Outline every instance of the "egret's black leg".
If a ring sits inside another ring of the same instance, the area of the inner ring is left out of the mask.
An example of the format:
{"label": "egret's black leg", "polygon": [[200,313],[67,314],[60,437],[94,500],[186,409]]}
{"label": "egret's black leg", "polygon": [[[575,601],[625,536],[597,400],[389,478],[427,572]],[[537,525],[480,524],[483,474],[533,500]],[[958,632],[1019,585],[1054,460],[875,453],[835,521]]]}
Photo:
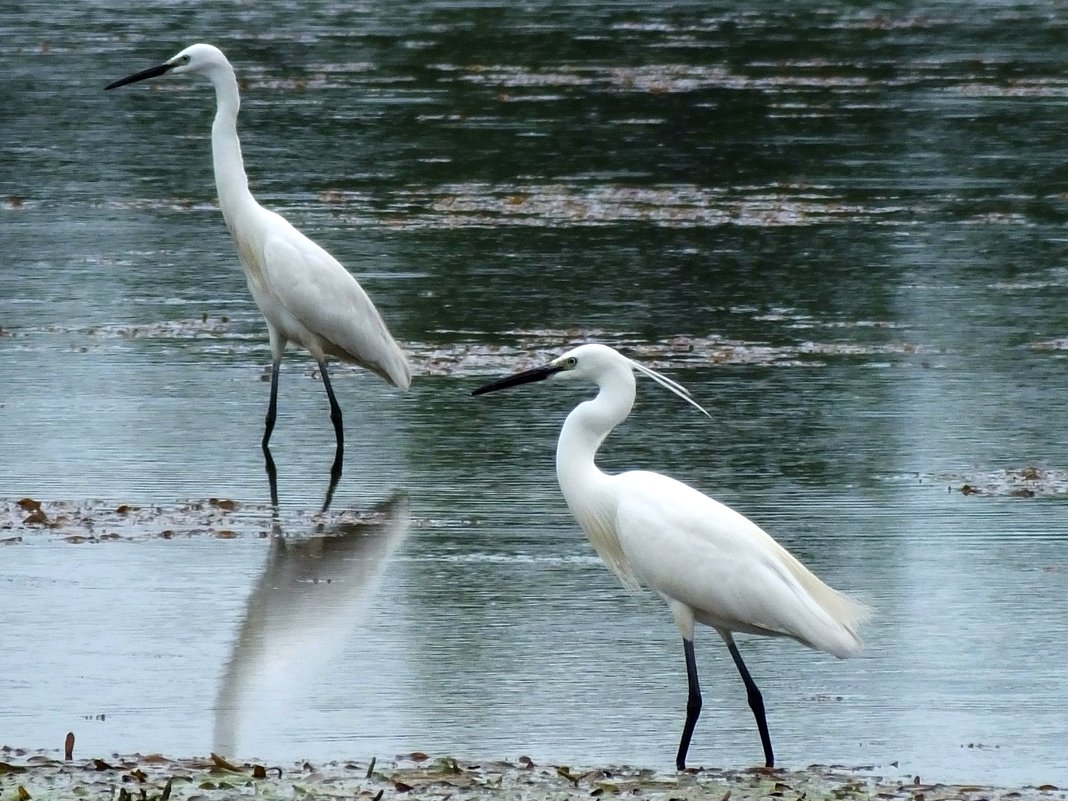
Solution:
{"label": "egret's black leg", "polygon": [[275,424],[277,408],[277,392],[280,367],[280,358],[273,361],[269,406],[265,420],[265,430],[261,445],[265,460],[265,469],[268,475],[272,507],[277,511],[278,502],[277,483],[277,470],[271,453],[269,449],[269,440]]}
{"label": "egret's black leg", "polygon": [[277,409],[277,393],[281,359],[278,358],[273,361],[272,368],[270,397],[268,409],[265,420],[265,430],[261,445],[269,460],[271,456],[267,452],[269,441],[275,424]]}
{"label": "egret's black leg", "polygon": [[766,719],[765,709],[761,693],[752,678],[742,658],[732,637],[727,637],[726,642],[730,653],[746,686],[748,701],[757,723],[765,757],[765,764],[768,769],[774,767],[774,757]]}
{"label": "egret's black leg", "polygon": [[331,468],[331,481],[323,508],[324,512],[329,505],[334,490],[341,476],[344,450],[344,439],[342,417],[342,413],[335,397],[327,371],[325,359],[318,362],[319,368],[328,397],[331,410],[330,418],[334,426],[336,437],[336,448],[334,461]]}
{"label": "egret's black leg", "polygon": [[322,513],[327,512],[332,501],[332,497],[342,475],[342,462],[340,457],[336,456],[331,469],[329,484],[326,493],[322,509]]}
{"label": "egret's black leg", "polygon": [[274,513],[277,514],[278,504],[277,475],[276,467],[272,456],[268,447],[264,445],[263,450],[265,461],[265,468],[268,477],[269,483],[271,502]]}
{"label": "egret's black leg", "polygon": [[702,700],[695,659],[693,641],[684,637],[684,650],[687,670],[688,688],[687,715],[676,759],[676,766],[678,770],[685,770],[685,760],[693,733],[702,708]]}
{"label": "egret's black leg", "polygon": [[342,421],[342,413],[335,396],[332,387],[328,374],[325,360],[320,360],[318,364],[322,378],[329,400],[331,411],[330,418],[333,424],[335,430],[337,446],[338,459],[343,452],[343,441],[344,439]]}

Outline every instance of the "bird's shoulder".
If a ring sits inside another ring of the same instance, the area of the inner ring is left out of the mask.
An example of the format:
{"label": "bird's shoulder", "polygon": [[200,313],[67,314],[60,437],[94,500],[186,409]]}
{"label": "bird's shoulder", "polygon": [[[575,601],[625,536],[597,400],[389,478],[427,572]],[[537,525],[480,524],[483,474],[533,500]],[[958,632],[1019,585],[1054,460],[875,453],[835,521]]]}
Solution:
{"label": "bird's shoulder", "polygon": [[262,245],[264,259],[273,269],[297,268],[308,270],[325,270],[330,273],[341,272],[348,273],[340,263],[327,251],[300,231],[283,217],[274,212],[264,210],[270,217],[271,224],[267,226]]}
{"label": "bird's shoulder", "polygon": [[355,311],[365,313],[371,302],[354,276],[336,259],[323,248],[286,223],[276,227],[265,237],[262,249],[264,272],[273,292],[288,303],[303,307],[304,314],[313,308],[350,308]]}
{"label": "bird's shoulder", "polygon": [[617,513],[621,529],[630,528],[637,537],[680,538],[695,544],[701,542],[719,549],[729,550],[744,542],[747,548],[757,544],[774,547],[774,540],[755,523],[739,512],[687,484],[659,473],[648,471],[631,471],[615,476],[619,503]]}

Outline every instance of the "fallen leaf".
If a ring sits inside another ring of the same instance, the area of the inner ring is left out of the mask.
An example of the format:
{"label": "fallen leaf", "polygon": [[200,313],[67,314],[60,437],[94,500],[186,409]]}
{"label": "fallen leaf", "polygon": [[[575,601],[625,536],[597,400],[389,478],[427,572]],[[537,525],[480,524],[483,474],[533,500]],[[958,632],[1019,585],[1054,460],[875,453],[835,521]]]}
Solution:
{"label": "fallen leaf", "polygon": [[216,753],[212,752],[210,756],[215,767],[232,772],[240,772],[243,770]]}
{"label": "fallen leaf", "polygon": [[557,774],[571,782],[577,787],[580,779],[572,774],[567,766],[558,766],[556,769]]}

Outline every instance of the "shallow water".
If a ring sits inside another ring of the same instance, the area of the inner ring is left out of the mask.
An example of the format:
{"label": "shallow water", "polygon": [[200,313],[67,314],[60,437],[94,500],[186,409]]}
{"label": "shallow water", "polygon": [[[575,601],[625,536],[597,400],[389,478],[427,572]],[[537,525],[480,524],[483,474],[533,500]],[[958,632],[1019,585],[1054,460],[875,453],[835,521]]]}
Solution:
{"label": "shallow water", "polygon": [[[1066,25],[1041,4],[885,6],[678,5],[429,3],[410,7],[314,3],[272,10],[210,2],[135,12],[106,2],[61,9],[29,2],[5,17],[0,53],[8,67],[0,141],[0,500],[7,503],[1,550],[0,743],[55,748],[74,729],[79,753],[211,751],[281,761],[425,752],[671,768],[684,706],[685,674],[677,633],[656,598],[627,596],[599,563],[565,509],[551,467],[558,426],[582,391],[541,386],[473,400],[474,386],[588,339],[609,342],[682,380],[713,413],[712,422],[643,381],[634,415],[604,445],[603,466],[658,468],[748,513],[829,582],[875,606],[864,657],[844,662],[783,642],[739,638],[763,691],[779,762],[869,764],[945,782],[1068,783],[1068,535],[1065,528],[1065,177],[1060,145],[1068,114],[1060,51]],[[159,61],[198,38],[224,47],[243,79],[242,138],[254,190],[357,272],[415,363],[418,378],[406,395],[357,370],[333,369],[350,447],[331,514],[319,519],[334,443],[320,381],[302,354],[285,361],[274,447],[282,509],[273,521],[259,447],[270,351],[216,207],[209,160],[210,90],[180,79],[102,93],[106,82]],[[694,765],[756,765],[760,746],[741,684],[714,633],[697,639],[706,706],[690,754]],[[13,502],[29,495],[70,527],[25,526]],[[225,520],[211,512],[210,497],[239,504]]]}

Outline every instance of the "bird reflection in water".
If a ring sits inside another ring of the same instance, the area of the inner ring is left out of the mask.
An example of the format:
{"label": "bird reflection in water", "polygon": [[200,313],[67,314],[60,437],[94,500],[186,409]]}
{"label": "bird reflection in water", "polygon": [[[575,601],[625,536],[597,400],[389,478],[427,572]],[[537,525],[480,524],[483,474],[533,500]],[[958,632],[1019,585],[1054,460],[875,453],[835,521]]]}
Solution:
{"label": "bird reflection in water", "polygon": [[245,719],[257,704],[277,704],[279,697],[304,686],[343,646],[348,636],[361,620],[361,607],[371,598],[384,570],[411,527],[408,495],[398,492],[357,519],[341,519],[308,537],[286,538],[276,517],[265,568],[248,599],[246,611],[221,682],[215,708],[214,750],[220,754],[237,755],[238,739]]}
{"label": "bird reflection in water", "polygon": [[[277,468],[269,449],[265,444],[262,449],[265,457],[265,470],[268,478],[271,503],[276,523],[279,508]],[[325,495],[321,513],[325,514],[329,509],[337,486],[342,475],[342,457],[341,452],[337,451],[331,468],[329,484]]]}

